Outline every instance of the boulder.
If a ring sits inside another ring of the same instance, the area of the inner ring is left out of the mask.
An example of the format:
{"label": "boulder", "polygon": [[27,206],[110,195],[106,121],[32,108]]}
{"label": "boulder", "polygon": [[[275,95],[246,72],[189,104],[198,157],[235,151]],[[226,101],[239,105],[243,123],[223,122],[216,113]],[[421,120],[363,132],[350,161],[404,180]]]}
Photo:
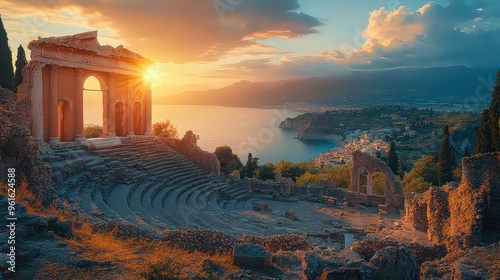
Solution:
{"label": "boulder", "polygon": [[247,244],[242,244],[238,245],[234,248],[233,255],[233,259],[236,264],[240,265],[244,265],[252,267],[259,267],[272,266],[272,255],[266,251],[264,247],[259,245],[245,243]]}
{"label": "boulder", "polygon": [[284,215],[285,218],[290,220],[295,221],[297,220],[297,216],[296,216],[295,212],[290,209],[287,209]]}
{"label": "boulder", "polygon": [[376,269],[376,279],[399,279],[418,280],[420,275],[420,268],[415,259],[411,254],[408,249],[401,247],[397,248],[397,247],[390,246],[377,251],[370,261],[370,262]]}
{"label": "boulder", "polygon": [[319,280],[358,280],[362,279],[361,272],[359,268],[349,268],[343,267],[339,269],[326,268],[318,279]]}
{"label": "boulder", "polygon": [[252,204],[252,208],[254,211],[263,212],[272,212],[272,209],[264,202],[260,202],[254,201]]}

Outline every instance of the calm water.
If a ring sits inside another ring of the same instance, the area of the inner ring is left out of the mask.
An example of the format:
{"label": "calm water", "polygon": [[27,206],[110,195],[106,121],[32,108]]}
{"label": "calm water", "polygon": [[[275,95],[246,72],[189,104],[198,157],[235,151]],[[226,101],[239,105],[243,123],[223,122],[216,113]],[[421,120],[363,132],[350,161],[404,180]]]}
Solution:
{"label": "calm water", "polygon": [[[279,129],[279,123],[287,117],[294,117],[299,115],[300,113],[284,109],[266,109],[244,108],[212,106],[178,105],[153,105],[153,123],[169,119],[177,128],[181,138],[187,130],[191,130],[200,136],[198,143],[201,148],[207,151],[213,152],[217,146],[226,145],[230,146],[243,162],[245,163],[249,152],[260,159],[260,163],[270,162],[277,163],[282,159],[297,162],[312,159],[338,145],[338,143],[329,141],[301,141],[294,138],[298,131]],[[84,123],[102,124],[102,104],[86,104],[84,111]]]}
{"label": "calm water", "polygon": [[179,136],[182,137],[187,130],[191,130],[200,136],[199,145],[204,150],[213,152],[217,146],[229,145],[244,163],[249,152],[261,159],[259,163],[272,162],[276,163],[282,159],[296,162],[309,160],[337,145],[337,143],[326,141],[301,141],[294,138],[296,131],[279,129],[279,123],[287,117],[294,117],[301,114],[290,110],[280,109],[265,109],[186,105],[153,105],[153,123],[168,119],[178,128]]}

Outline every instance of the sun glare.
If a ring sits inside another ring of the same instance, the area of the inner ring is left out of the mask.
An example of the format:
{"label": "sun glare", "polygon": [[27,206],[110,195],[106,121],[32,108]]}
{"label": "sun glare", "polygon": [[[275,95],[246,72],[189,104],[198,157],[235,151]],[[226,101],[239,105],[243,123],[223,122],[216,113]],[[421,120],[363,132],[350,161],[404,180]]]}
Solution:
{"label": "sun glare", "polygon": [[144,79],[153,84],[158,83],[160,80],[160,76],[157,70],[157,67],[153,66],[151,67],[145,71],[144,75]]}

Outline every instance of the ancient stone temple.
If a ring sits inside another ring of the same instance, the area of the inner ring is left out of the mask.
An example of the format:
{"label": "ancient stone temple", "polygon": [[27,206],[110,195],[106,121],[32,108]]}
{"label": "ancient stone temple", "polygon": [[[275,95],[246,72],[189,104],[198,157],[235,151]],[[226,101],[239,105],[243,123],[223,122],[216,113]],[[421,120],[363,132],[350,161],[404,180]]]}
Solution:
{"label": "ancient stone temple", "polygon": [[61,37],[40,38],[31,42],[28,47],[31,51],[31,58],[24,83],[19,88],[20,98],[30,98],[32,110],[32,134],[35,139],[55,144],[64,141],[83,140],[83,86],[86,79],[92,75],[99,81],[103,95],[103,138],[114,138],[118,136],[151,135],[151,116],[152,112],[151,85],[145,78],[145,72],[151,67],[153,62],[120,46],[114,48],[110,46],[101,46],[97,39],[97,31],[93,31],[74,35]]}
{"label": "ancient stone temple", "polygon": [[[386,204],[389,208],[389,210],[397,210],[403,206],[403,199],[402,188],[391,169],[386,166],[386,164],[376,158],[358,151],[357,151],[352,154],[351,183],[348,190],[353,193],[357,193],[358,201],[368,204]],[[372,184],[373,178],[373,173],[378,171],[383,173],[385,177],[385,189],[384,196],[381,196],[373,194],[373,188]],[[367,170],[367,188],[366,193],[361,193],[360,178],[361,169]]]}

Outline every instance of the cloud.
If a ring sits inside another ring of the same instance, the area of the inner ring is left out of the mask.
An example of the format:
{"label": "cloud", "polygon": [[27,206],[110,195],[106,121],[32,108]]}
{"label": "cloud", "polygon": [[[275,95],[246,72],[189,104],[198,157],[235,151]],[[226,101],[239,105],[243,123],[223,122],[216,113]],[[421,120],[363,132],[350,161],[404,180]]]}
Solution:
{"label": "cloud", "polygon": [[[167,62],[185,62],[218,60],[229,52],[243,48],[259,47],[255,40],[273,37],[294,38],[317,32],[314,28],[322,24],[317,18],[296,11],[300,8],[297,0],[279,0],[275,1],[257,0],[154,0],[147,1],[125,0],[119,2],[106,0],[94,0],[90,6],[87,0],[52,0],[49,5],[39,4],[47,2],[36,0],[17,1],[11,0],[4,0],[19,6],[32,8],[38,10],[57,12],[65,8],[71,7],[79,9],[83,15],[91,15],[87,23],[94,28],[108,27],[116,31],[118,36],[129,44],[131,49],[158,61]],[[57,19],[63,21],[65,17]]]}

